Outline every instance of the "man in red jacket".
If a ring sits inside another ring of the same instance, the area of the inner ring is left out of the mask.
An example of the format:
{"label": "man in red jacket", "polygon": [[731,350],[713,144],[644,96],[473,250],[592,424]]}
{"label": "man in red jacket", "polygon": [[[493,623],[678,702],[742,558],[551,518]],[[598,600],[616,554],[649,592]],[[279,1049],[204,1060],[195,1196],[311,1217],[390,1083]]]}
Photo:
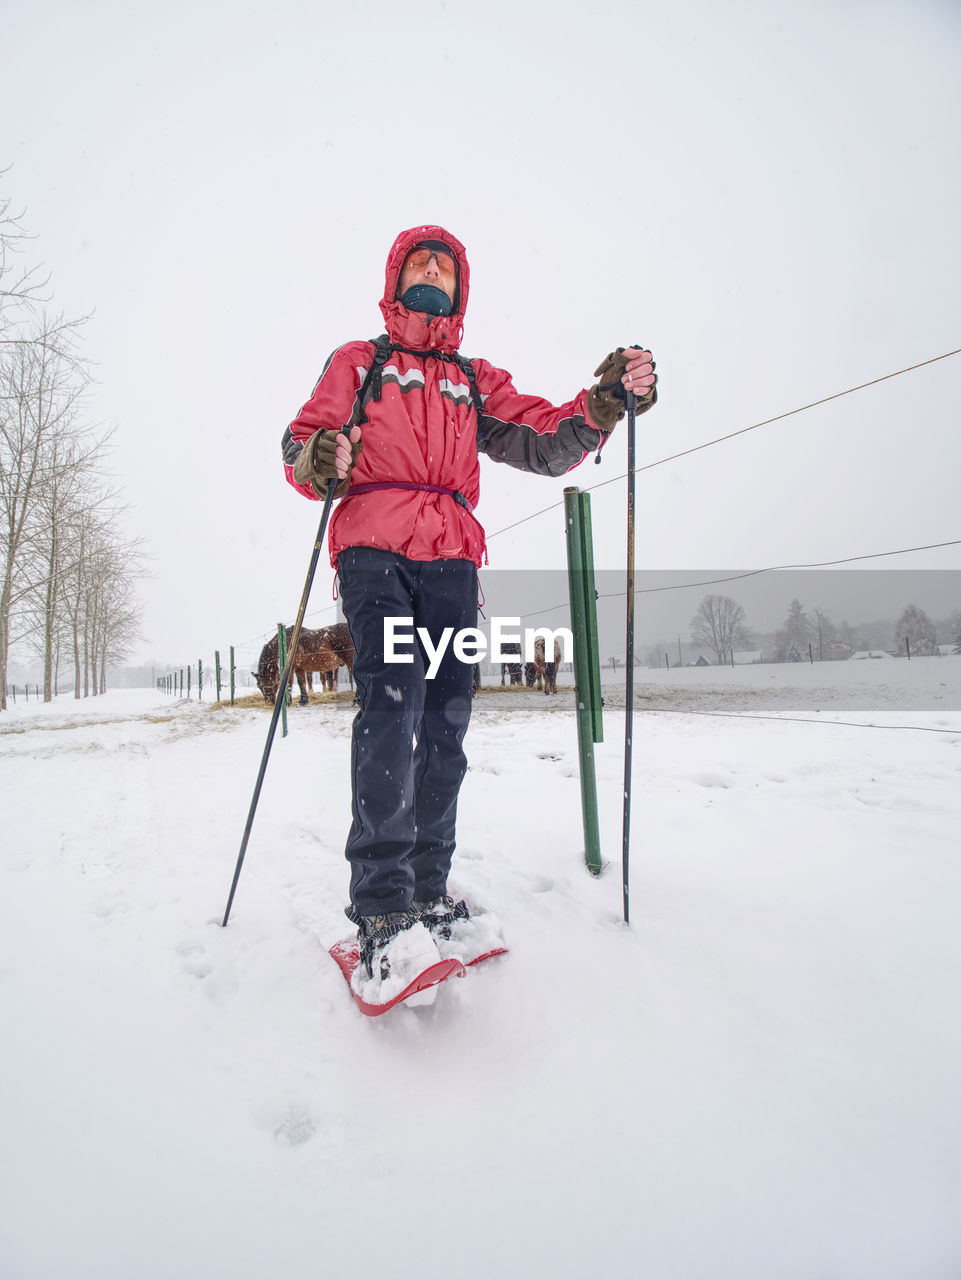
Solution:
{"label": "man in red jacket", "polygon": [[379,983],[404,964],[416,972],[438,958],[437,943],[449,945],[452,924],[467,912],[446,893],[454,845],[457,798],[467,765],[462,745],[470,714],[473,668],[457,659],[450,645],[431,678],[426,651],[416,642],[410,663],[386,660],[385,619],[411,619],[436,645],[442,630],[477,626],[477,570],[485,554],[484,531],[473,513],[479,497],[479,453],[525,471],[561,476],[601,444],[625,411],[623,387],[636,392],[638,414],[656,403],[656,377],[650,351],[620,347],[595,370],[600,382],[559,406],[515,390],[509,374],[481,359],[466,360],[458,354],[469,293],[469,266],[463,245],[440,226],[419,226],[399,235],[388,256],[382,309],[386,338],[346,343],[332,354],[310,398],[284,434],[283,455],[288,481],[308,498],[323,498],[332,482],[339,501],[330,521],[330,553],[355,651],[354,673],[360,705],[352,733],[352,823],[345,852],[351,868],[349,917],[356,926],[366,978]]}

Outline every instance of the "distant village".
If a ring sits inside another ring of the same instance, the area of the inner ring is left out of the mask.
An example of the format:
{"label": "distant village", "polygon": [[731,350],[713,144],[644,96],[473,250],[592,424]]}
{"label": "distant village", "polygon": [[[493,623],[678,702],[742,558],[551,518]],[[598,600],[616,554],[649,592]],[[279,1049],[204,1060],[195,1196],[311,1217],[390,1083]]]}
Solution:
{"label": "distant village", "polygon": [[[835,641],[820,654],[811,653],[797,657],[783,658],[777,656],[773,645],[768,649],[732,650],[728,659],[722,664],[711,654],[700,651],[692,658],[688,656],[691,646],[682,646],[683,660],[680,664],[672,662],[669,650],[649,649],[644,657],[635,658],[635,666],[651,668],[681,665],[688,667],[707,667],[721,665],[741,666],[790,661],[815,662],[832,661],[890,660],[908,655],[905,649],[899,652],[886,649],[861,649],[853,651],[849,645]],[[936,652],[938,656],[961,656],[961,644],[938,644]],[[612,657],[608,666],[624,667],[623,660],[615,661]],[[915,657],[932,655],[913,654]]]}
{"label": "distant village", "polygon": [[[961,613],[934,622],[916,605],[908,605],[898,618],[855,625],[845,622],[836,625],[824,611],[816,609],[809,616],[797,600],[792,601],[784,626],[770,633],[752,633],[742,609],[728,597],[706,597],[692,620],[688,638],[679,633],[674,638],[638,647],[637,665],[650,668],[754,665],[764,663],[864,661],[961,656]],[[624,665],[611,659],[608,666]]]}

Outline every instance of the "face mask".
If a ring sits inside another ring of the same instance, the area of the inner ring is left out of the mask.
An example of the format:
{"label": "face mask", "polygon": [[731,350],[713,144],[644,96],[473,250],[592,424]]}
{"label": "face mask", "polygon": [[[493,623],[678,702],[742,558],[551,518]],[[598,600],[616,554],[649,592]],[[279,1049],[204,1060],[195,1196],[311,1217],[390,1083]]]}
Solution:
{"label": "face mask", "polygon": [[451,300],[443,290],[432,285],[422,284],[416,284],[407,289],[399,300],[408,310],[415,311],[437,316],[447,316],[451,314],[452,305]]}

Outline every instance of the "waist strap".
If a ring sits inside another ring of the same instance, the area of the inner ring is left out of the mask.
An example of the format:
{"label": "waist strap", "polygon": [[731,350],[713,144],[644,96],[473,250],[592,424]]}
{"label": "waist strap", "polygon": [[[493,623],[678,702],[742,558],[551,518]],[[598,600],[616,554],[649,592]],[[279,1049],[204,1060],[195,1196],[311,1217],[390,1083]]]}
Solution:
{"label": "waist strap", "polygon": [[443,486],[425,483],[393,481],[364,483],[350,486],[343,498],[347,498],[381,490],[415,490],[424,491],[446,495],[451,497],[469,513],[473,513],[473,506],[459,491]]}

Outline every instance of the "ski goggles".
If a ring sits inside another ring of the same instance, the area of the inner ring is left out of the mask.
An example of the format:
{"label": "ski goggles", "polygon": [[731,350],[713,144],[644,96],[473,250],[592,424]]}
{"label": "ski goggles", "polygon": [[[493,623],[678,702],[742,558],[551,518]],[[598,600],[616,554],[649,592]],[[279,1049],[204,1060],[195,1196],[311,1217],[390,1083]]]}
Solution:
{"label": "ski goggles", "polygon": [[439,245],[421,245],[411,250],[404,260],[404,267],[411,266],[419,270],[426,268],[432,257],[436,260],[438,271],[441,278],[449,281],[453,286],[457,282],[457,265],[454,256],[445,248]]}

